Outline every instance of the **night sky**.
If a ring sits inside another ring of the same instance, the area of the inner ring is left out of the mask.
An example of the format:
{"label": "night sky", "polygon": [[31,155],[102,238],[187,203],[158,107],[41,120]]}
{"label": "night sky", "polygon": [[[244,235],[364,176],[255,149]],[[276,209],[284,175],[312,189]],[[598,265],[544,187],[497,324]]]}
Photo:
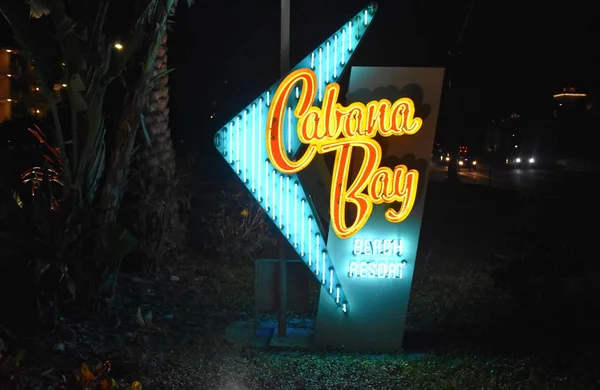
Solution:
{"label": "night sky", "polygon": [[[598,44],[600,25],[591,1],[547,2],[530,2],[477,0],[461,46],[462,59],[455,77],[466,100],[465,110],[469,116],[466,125],[474,129],[496,117],[512,111],[534,115],[544,110],[554,93],[566,86],[573,86],[582,92],[597,93],[600,88]],[[279,0],[224,0],[209,2],[199,0],[190,8],[181,0],[170,42],[169,65],[175,69],[170,78],[172,91],[171,110],[174,135],[179,144],[202,155],[212,151],[212,135],[225,123],[279,77]],[[351,65],[392,66],[445,66],[469,8],[470,0],[385,0],[379,2],[379,11],[353,59]],[[355,0],[291,0],[291,66],[295,64],[369,2]],[[3,24],[1,33],[10,30]]]}
{"label": "night sky", "polygon": [[[573,86],[582,91],[593,93],[599,89],[597,44],[593,37],[600,37],[600,24],[590,2],[574,1],[553,4],[546,2],[537,7],[526,2],[477,0],[464,36],[460,69],[456,75],[466,99],[466,110],[470,115],[467,125],[475,129],[495,117],[514,111],[534,115],[545,110],[555,93],[565,86]],[[173,77],[174,96],[172,110],[177,112],[172,122],[177,138],[194,149],[210,141],[215,131],[279,78],[279,0],[245,1],[223,1],[210,3],[198,2],[190,10],[182,3],[178,9],[176,29],[171,36],[176,46],[171,48],[170,63],[177,68]],[[459,0],[384,0],[379,3],[379,9],[373,23],[359,47],[351,65],[392,66],[445,66],[465,19],[471,1]],[[291,35],[291,66],[295,64],[369,2],[353,0],[292,0]],[[210,120],[213,111],[218,115]]]}

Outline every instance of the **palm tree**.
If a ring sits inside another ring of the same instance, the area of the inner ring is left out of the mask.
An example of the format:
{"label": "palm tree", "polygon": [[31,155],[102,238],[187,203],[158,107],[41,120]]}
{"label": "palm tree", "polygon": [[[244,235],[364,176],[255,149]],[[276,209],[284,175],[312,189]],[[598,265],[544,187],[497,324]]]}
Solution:
{"label": "palm tree", "polygon": [[[169,74],[173,69],[168,69],[168,28],[165,27],[155,59],[143,129],[144,133],[140,156],[134,167],[136,174],[132,176],[132,182],[130,188],[131,202],[139,206],[130,209],[136,233],[142,237],[142,247],[147,258],[151,259],[150,266],[155,266],[162,260],[166,253],[181,245],[185,236],[186,224],[180,209],[189,205],[189,199],[186,188],[182,184],[183,173],[177,166],[176,155],[169,125]],[[178,1],[174,0],[169,15],[174,17]],[[193,2],[188,0],[188,7]]]}

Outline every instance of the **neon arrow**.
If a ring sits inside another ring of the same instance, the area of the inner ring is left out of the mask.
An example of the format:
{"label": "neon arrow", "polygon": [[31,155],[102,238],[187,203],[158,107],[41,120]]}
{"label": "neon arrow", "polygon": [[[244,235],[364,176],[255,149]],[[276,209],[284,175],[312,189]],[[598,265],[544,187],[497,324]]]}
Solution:
{"label": "neon arrow", "polygon": [[[307,265],[342,311],[348,312],[348,303],[328,253],[323,233],[318,222],[318,217],[296,174],[288,175],[278,172],[268,159],[266,148],[266,119],[272,97],[281,81],[279,80],[237,115],[224,127],[218,131],[215,137],[216,147],[275,224]],[[310,68],[317,76],[317,95],[313,104],[319,104],[322,100],[326,85],[338,81],[371,23],[377,9],[376,5],[369,5],[338,30],[298,64],[291,71],[303,68]],[[293,158],[302,145],[296,134],[297,118],[292,114],[300,93],[300,87],[296,87],[295,91],[288,100],[287,111],[284,119],[286,128],[285,140],[287,154]]]}

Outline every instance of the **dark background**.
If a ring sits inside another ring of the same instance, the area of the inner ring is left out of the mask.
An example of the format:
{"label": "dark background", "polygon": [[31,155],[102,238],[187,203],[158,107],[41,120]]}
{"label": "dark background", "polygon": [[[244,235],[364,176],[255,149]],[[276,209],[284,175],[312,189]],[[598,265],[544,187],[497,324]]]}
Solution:
{"label": "dark background", "polygon": [[[465,33],[462,48],[461,70],[456,75],[466,102],[467,117],[465,126],[473,131],[495,117],[514,111],[534,115],[547,110],[552,101],[552,95],[567,86],[575,86],[580,92],[594,93],[599,87],[597,43],[600,33],[597,14],[589,1],[575,1],[556,3],[478,0]],[[279,22],[280,2],[276,0],[200,2],[189,9],[184,5],[179,6],[170,57],[171,64],[175,67],[172,122],[177,139],[203,154],[201,144],[212,145],[211,138],[215,131],[279,77]],[[352,65],[391,66],[445,66],[471,3],[463,0],[388,0],[379,2],[379,9],[373,23],[353,59]],[[295,64],[368,3],[355,0],[291,0],[291,67]]]}
{"label": "dark background", "polygon": [[[475,131],[493,118],[515,111],[530,116],[548,111],[553,95],[566,86],[572,86],[581,92],[595,94],[599,88],[597,41],[600,37],[600,23],[591,1],[539,2],[477,0],[460,49],[462,56],[455,77],[465,102],[465,131]],[[169,64],[176,69],[171,75],[171,122],[174,137],[180,149],[207,157],[214,152],[212,137],[221,126],[261,92],[279,78],[280,0],[225,0],[209,2],[199,0],[190,8],[180,1],[170,42]],[[448,52],[452,50],[471,2],[464,0],[385,0],[379,2],[379,9],[373,23],[352,60],[352,65],[391,66],[447,66]],[[291,67],[369,3],[363,0],[291,0]],[[2,20],[2,37],[10,45],[10,30]],[[442,126],[437,133],[442,135],[445,130]]]}

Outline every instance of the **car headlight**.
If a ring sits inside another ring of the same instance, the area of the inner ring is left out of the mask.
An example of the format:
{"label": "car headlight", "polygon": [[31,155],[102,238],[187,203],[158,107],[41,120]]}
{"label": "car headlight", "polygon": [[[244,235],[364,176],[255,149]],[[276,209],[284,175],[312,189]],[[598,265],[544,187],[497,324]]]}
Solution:
{"label": "car headlight", "polygon": [[521,163],[521,159],[519,158],[518,157],[515,161],[517,162],[515,163]]}
{"label": "car headlight", "polygon": [[477,165],[477,161],[475,159],[473,162],[472,160],[472,165]]}
{"label": "car headlight", "polygon": [[459,161],[458,163],[460,166],[464,165],[463,161]]}
{"label": "car headlight", "polygon": [[535,160],[533,157],[529,159],[529,163],[534,163],[535,161]]}

